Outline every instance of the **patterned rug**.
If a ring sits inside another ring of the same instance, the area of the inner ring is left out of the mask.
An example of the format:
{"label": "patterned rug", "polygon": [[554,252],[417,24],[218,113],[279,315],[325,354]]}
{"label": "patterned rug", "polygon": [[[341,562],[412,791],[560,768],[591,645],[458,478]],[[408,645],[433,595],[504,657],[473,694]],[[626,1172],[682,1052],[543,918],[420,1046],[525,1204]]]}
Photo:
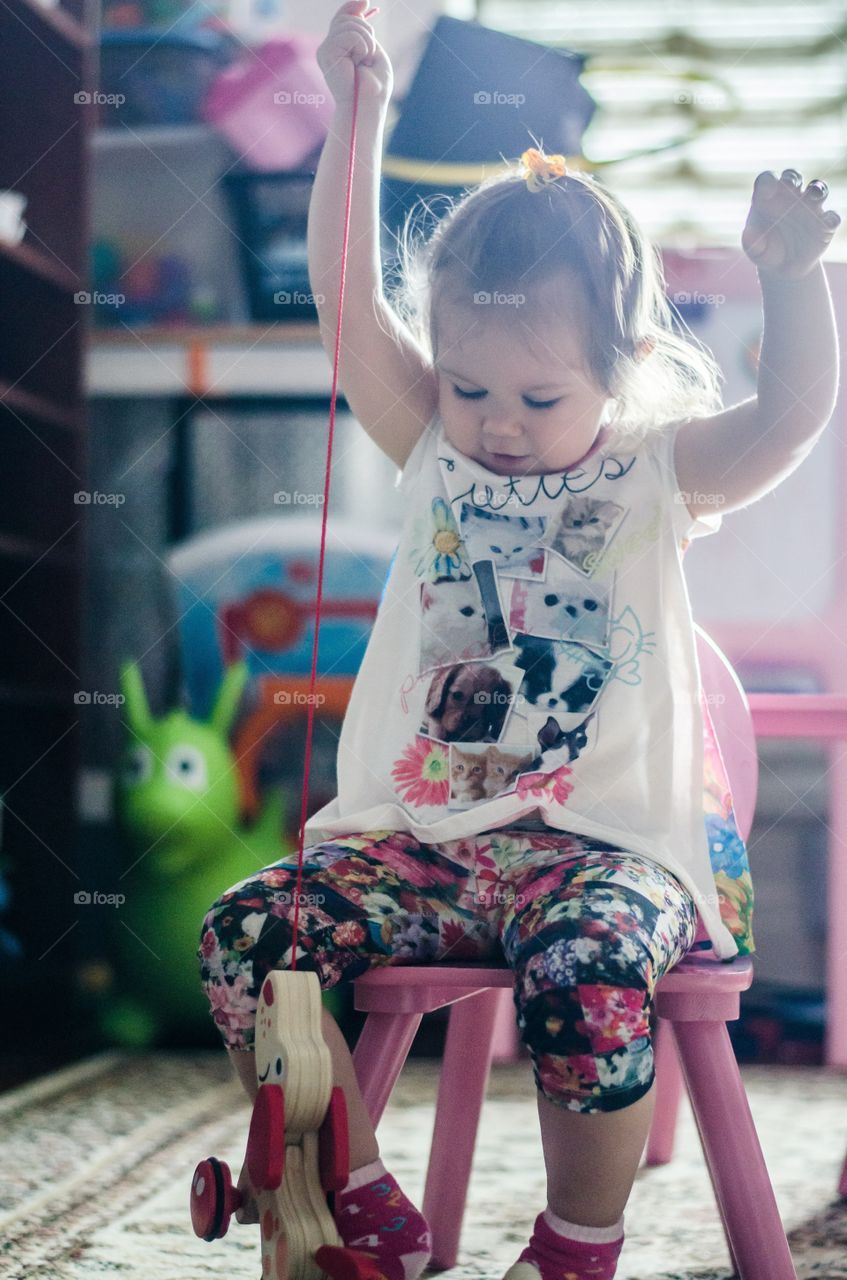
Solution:
{"label": "patterned rug", "polygon": [[[0,1275],[18,1280],[93,1280],[108,1275],[143,1280],[259,1280],[258,1228],[234,1223],[227,1237],[210,1245],[193,1237],[188,1214],[189,1183],[197,1160],[212,1153],[228,1161],[237,1177],[245,1145],[249,1107],[223,1053],[103,1054],[0,1097]],[[847,1077],[815,1068],[745,1067],[742,1072],[801,1280],[847,1279],[847,1204],[836,1199],[835,1186],[847,1143]],[[482,1118],[459,1262],[446,1276],[460,1280],[499,1280],[525,1244],[534,1216],[546,1204],[544,1171],[531,1071],[527,1061],[494,1067]],[[680,1122],[675,1159],[666,1168],[640,1170],[626,1213],[627,1239],[618,1272],[619,1280],[726,1280],[731,1275],[723,1236],[690,1111],[686,1105]],[[396,1086],[379,1132],[382,1158],[411,1198],[420,1205],[438,1076],[437,1061],[413,1057]]]}

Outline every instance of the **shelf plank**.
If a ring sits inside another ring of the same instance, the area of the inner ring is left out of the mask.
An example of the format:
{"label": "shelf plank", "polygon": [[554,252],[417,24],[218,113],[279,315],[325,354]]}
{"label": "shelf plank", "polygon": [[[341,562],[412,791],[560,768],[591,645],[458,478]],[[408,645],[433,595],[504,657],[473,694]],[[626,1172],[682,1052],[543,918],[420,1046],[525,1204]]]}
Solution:
{"label": "shelf plank", "polygon": [[37,541],[0,532],[0,557],[15,558],[33,562],[40,561],[49,561],[53,564],[79,570],[79,555],[77,550],[59,545],[51,548],[49,544],[44,544]]}
{"label": "shelf plank", "polygon": [[12,386],[0,380],[0,408],[4,403],[19,416],[33,416],[44,422],[76,432],[82,432],[86,424],[82,411],[75,413],[64,406],[42,396],[34,394],[23,389],[18,385]]}
{"label": "shelf plank", "polygon": [[52,259],[42,250],[30,244],[22,243],[15,245],[0,239],[0,264],[4,259],[34,274],[65,292],[73,294],[81,288],[80,277],[59,262]]}
{"label": "shelf plank", "polygon": [[40,39],[39,28],[46,28],[47,32],[58,35],[66,42],[79,49],[84,49],[90,46],[93,42],[84,25],[74,17],[61,5],[50,6],[39,3],[39,0],[6,0],[5,7],[19,19],[36,37]]}
{"label": "shelf plank", "polygon": [[188,396],[221,398],[244,396],[279,398],[326,398],[331,392],[332,367],[321,342],[318,324],[270,322],[263,324],[131,330],[123,326],[119,331],[90,331],[88,335],[87,391],[90,396],[134,398]]}
{"label": "shelf plank", "polygon": [[94,152],[144,148],[156,151],[165,147],[190,150],[210,141],[218,145],[221,137],[210,125],[195,123],[179,125],[164,125],[122,124],[112,128],[100,127],[92,131],[91,139]]}
{"label": "shelf plank", "polygon": [[74,18],[63,5],[52,5],[38,4],[38,0],[6,0],[4,7],[18,19],[37,38],[47,35],[59,36],[75,49],[84,49],[93,44],[92,38],[78,18]]}
{"label": "shelf plank", "polygon": [[191,346],[197,344],[208,346],[239,343],[249,347],[259,343],[272,344],[320,343],[320,329],[317,322],[294,322],[269,321],[244,324],[221,324],[205,326],[152,326],[134,329],[126,326],[90,330],[90,344],[94,347],[109,347],[138,344],[155,345],[162,344]]}

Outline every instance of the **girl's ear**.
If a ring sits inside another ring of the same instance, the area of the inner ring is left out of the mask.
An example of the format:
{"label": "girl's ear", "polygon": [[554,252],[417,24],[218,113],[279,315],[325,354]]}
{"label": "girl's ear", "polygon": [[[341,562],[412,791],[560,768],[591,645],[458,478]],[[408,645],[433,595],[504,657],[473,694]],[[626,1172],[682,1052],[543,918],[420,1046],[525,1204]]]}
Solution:
{"label": "girl's ear", "polygon": [[640,340],[636,343],[634,356],[636,360],[640,362],[648,357],[653,351],[655,347],[655,339],[647,337]]}

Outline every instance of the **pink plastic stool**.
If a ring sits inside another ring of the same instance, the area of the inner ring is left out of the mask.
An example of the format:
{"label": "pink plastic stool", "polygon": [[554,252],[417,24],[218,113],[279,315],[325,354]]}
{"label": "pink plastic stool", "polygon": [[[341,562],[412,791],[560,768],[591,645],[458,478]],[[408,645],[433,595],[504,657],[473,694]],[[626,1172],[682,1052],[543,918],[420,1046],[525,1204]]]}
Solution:
{"label": "pink plastic stool", "polygon": [[[456,1263],[478,1124],[490,1069],[498,1006],[512,988],[513,976],[509,967],[482,964],[380,966],[355,981],[355,1008],[369,1012],[353,1055],[357,1077],[373,1124],[376,1128],[425,1012],[451,1005],[423,1206],[433,1231],[432,1269],[448,1269]],[[654,999],[658,1016],[657,1077],[662,1070],[666,1103],[678,1102],[682,1078],[667,1032],[672,1028],[733,1263],[742,1280],[796,1280],[796,1274],[726,1025],[740,1014],[740,992],[751,985],[753,969],[749,956],[723,963],[692,953],[658,983]],[[703,690],[715,696],[713,721],[732,789],[737,821],[745,836],[752,820],[757,774],[755,746],[746,697],[727,660],[699,628],[698,649]],[[667,1123],[650,1140],[668,1134]]]}

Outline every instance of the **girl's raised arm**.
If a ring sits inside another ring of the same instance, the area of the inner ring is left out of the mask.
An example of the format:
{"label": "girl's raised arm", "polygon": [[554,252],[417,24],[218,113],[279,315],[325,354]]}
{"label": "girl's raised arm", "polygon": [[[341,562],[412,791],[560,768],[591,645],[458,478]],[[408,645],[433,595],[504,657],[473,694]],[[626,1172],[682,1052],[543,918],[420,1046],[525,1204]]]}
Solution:
{"label": "girl's raised arm", "polygon": [[363,15],[368,0],[351,0],[338,10],[316,57],[336,103],[335,115],[316,170],[308,216],[308,255],[310,282],[318,313],[322,342],[330,360],[334,359],[352,112],[354,67],[360,68],[356,148],[352,193],[338,382],[354,415],[375,442],[401,468],[437,407],[437,377],[423,351],[384,297],[379,234],[380,172],[386,111],[393,87],[393,74],[389,60]]}

